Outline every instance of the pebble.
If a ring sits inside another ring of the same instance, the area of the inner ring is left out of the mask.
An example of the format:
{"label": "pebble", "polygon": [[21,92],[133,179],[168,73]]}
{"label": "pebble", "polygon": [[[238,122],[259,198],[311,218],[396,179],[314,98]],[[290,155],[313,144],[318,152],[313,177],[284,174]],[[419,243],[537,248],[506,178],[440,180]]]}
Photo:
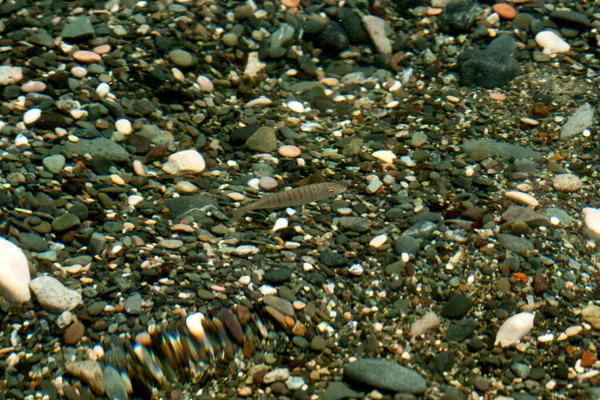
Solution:
{"label": "pebble", "polygon": [[24,303],[30,300],[31,295],[29,290],[30,276],[29,266],[27,258],[22,250],[16,245],[0,236],[0,293],[6,300],[18,303]]}
{"label": "pebble", "polygon": [[118,132],[127,135],[131,134],[133,130],[131,122],[127,119],[122,118],[115,121],[115,127]]}
{"label": "pebble", "polygon": [[375,237],[369,242],[369,246],[376,248],[379,248],[387,241],[388,237],[386,234],[382,234]]}
{"label": "pebble", "polygon": [[385,21],[377,16],[369,15],[365,15],[362,19],[365,31],[368,33],[375,47],[379,53],[384,54],[392,54],[392,48],[391,41],[387,37],[385,33]]}
{"label": "pebble", "polygon": [[503,347],[507,347],[518,343],[522,337],[528,334],[533,327],[535,315],[526,311],[507,318],[500,327],[497,333],[494,345],[500,344]]}
{"label": "pebble", "polygon": [[68,310],[72,310],[80,304],[82,300],[81,294],[74,290],[67,288],[56,278],[48,276],[39,276],[31,281],[29,285],[39,303],[47,310],[51,312],[58,313]]}
{"label": "pebble", "polygon": [[181,248],[184,244],[185,243],[181,240],[177,239],[163,239],[157,244],[160,246],[167,249],[172,249],[172,250]]}
{"label": "pebble", "polygon": [[51,156],[45,157],[42,161],[44,168],[50,172],[55,175],[61,173],[66,163],[66,158],[61,154],[56,154]]}
{"label": "pebble", "polygon": [[84,334],[85,328],[83,324],[79,322],[75,322],[65,331],[64,336],[64,341],[66,345],[72,346],[76,344],[80,341]]}
{"label": "pebble", "polygon": [[78,78],[82,78],[86,76],[87,75],[87,71],[86,68],[80,66],[76,66],[71,69],[71,73],[74,77]]}
{"label": "pebble", "polygon": [[299,157],[302,153],[301,149],[296,146],[292,145],[284,145],[279,148],[279,154],[284,157],[294,158]]}
{"label": "pebble", "polygon": [[197,83],[200,87],[203,92],[210,92],[214,91],[214,85],[211,80],[207,77],[202,75],[199,75],[196,81]]}
{"label": "pebble", "polygon": [[269,176],[265,176],[267,177],[263,177],[260,179],[258,184],[260,188],[266,191],[272,191],[276,189],[278,185],[278,184],[277,180]]}
{"label": "pebble", "polygon": [[266,384],[270,384],[276,382],[282,382],[287,380],[290,378],[290,374],[289,369],[285,368],[277,368],[267,373],[263,378],[263,382]]}
{"label": "pebble", "polygon": [[246,103],[246,108],[261,107],[263,107],[268,106],[272,104],[272,100],[266,97],[262,96],[261,97],[251,100]]}
{"label": "pebble", "polygon": [[535,36],[535,40],[538,45],[543,48],[543,52],[546,54],[564,53],[570,51],[570,45],[553,31],[541,31]]}
{"label": "pebble", "polygon": [[561,140],[568,140],[582,133],[586,129],[592,126],[594,122],[594,112],[592,107],[589,103],[585,103],[578,107],[575,111],[568,119],[564,126],[561,128],[560,137]]}
{"label": "pebble", "polygon": [[22,68],[20,67],[15,67],[7,65],[2,65],[0,68],[0,85],[4,86],[14,84],[19,82],[23,79]]}
{"label": "pebble", "polygon": [[45,91],[46,89],[46,85],[44,82],[38,81],[31,81],[24,83],[21,87],[21,91],[25,93],[35,92],[40,93]]}
{"label": "pebble", "polygon": [[566,174],[560,174],[554,177],[553,182],[553,187],[557,190],[567,192],[575,192],[582,188],[583,184],[581,180],[577,175],[565,173]]}
{"label": "pebble", "polygon": [[351,381],[371,387],[376,389],[415,394],[419,394],[424,393],[427,388],[427,384],[424,378],[420,374],[413,370],[391,361],[381,359],[369,358],[364,358],[344,366],[344,376]]}
{"label": "pebble", "polygon": [[79,50],[74,53],[73,52],[73,57],[76,61],[87,64],[94,63],[99,63],[101,60],[101,56],[95,52],[83,50]]}
{"label": "pebble", "polygon": [[104,374],[100,365],[98,362],[91,360],[84,360],[86,361],[65,362],[65,368],[66,372],[79,379],[85,384],[89,386],[94,392],[104,394],[106,391],[106,386],[104,378]]}
{"label": "pebble", "polygon": [[52,223],[52,227],[55,232],[63,232],[79,226],[81,222],[78,216],[74,214],[70,213],[65,213],[53,219]]}
{"label": "pebble", "polygon": [[585,322],[589,323],[596,330],[600,331],[600,306],[595,305],[590,303],[580,312]]}
{"label": "pebble", "polygon": [[535,207],[539,206],[539,202],[531,195],[518,191],[508,191],[504,193],[506,197],[518,203],[526,205],[533,207]]}
{"label": "pebble", "polygon": [[41,109],[37,108],[32,108],[25,112],[23,116],[23,122],[26,124],[31,124],[35,122],[40,118],[42,113]]}
{"label": "pebble", "polygon": [[260,127],[246,140],[246,145],[250,150],[259,152],[268,153],[274,151],[277,147],[277,140],[274,128],[268,127]]}
{"label": "pebble", "polygon": [[203,157],[197,150],[184,150],[173,154],[168,158],[168,162],[163,165],[163,170],[168,173],[173,174],[198,174],[204,171],[206,165]]}
{"label": "pebble", "polygon": [[188,52],[184,50],[180,49],[175,49],[170,51],[168,56],[171,61],[176,65],[180,67],[191,67],[194,63],[194,57]]}
{"label": "pebble", "polygon": [[515,18],[517,16],[517,12],[514,7],[508,4],[504,3],[496,3],[492,8],[492,10],[496,13],[502,18],[507,20],[511,20]]}
{"label": "pebble", "polygon": [[110,90],[110,86],[107,83],[103,82],[97,86],[96,91],[99,97],[103,98],[107,96],[108,95]]}
{"label": "pebble", "polygon": [[304,106],[301,102],[294,100],[287,103],[287,106],[290,111],[298,113],[303,113],[305,110]]}
{"label": "pebble", "polygon": [[380,150],[372,153],[372,156],[375,158],[385,162],[386,163],[393,163],[394,159],[398,158],[397,157],[392,151],[388,150]]}
{"label": "pebble", "polygon": [[593,208],[589,207],[583,208],[584,221],[588,229],[597,234],[600,235],[600,209]]}

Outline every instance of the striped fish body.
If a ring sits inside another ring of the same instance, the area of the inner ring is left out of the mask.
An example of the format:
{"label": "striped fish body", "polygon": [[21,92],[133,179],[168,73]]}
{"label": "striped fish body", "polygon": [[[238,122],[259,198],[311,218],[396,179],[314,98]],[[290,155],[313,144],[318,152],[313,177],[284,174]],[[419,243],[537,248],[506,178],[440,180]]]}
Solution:
{"label": "striped fish body", "polygon": [[240,208],[235,211],[232,216],[231,222],[235,222],[248,212],[252,210],[263,209],[273,209],[278,208],[299,206],[336,196],[344,192],[347,187],[343,184],[332,182],[324,182],[326,183],[311,184],[267,195],[255,202]]}

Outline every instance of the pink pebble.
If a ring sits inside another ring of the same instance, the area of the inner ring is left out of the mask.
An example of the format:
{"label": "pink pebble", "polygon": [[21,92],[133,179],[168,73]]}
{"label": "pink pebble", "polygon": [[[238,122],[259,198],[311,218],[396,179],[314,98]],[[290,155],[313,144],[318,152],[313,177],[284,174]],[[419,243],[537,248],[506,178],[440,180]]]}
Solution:
{"label": "pink pebble", "polygon": [[293,158],[299,157],[302,153],[301,149],[296,146],[290,145],[285,145],[279,148],[279,154],[284,157],[288,157]]}
{"label": "pink pebble", "polygon": [[91,51],[80,50],[73,53],[73,58],[77,61],[84,63],[92,63],[99,62],[101,61],[101,57],[100,55],[96,53]]}
{"label": "pink pebble", "polygon": [[94,52],[101,55],[104,54],[109,53],[111,50],[111,46],[107,44],[102,44],[104,45],[100,45],[93,48],[93,52]]}

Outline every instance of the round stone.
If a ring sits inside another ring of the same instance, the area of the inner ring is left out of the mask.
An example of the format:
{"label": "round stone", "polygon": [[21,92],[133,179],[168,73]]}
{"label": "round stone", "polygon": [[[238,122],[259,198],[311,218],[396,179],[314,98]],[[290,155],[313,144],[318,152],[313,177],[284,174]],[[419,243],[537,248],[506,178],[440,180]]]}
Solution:
{"label": "round stone", "polygon": [[278,183],[277,182],[274,178],[270,177],[264,177],[260,179],[259,183],[259,187],[264,190],[269,191],[271,191],[277,188]]}
{"label": "round stone", "polygon": [[174,49],[169,54],[169,59],[175,64],[180,67],[189,67],[193,64],[194,60],[193,56],[185,50],[179,49]]}
{"label": "round stone", "polygon": [[290,145],[284,145],[279,148],[279,154],[284,157],[294,158],[299,157],[302,153],[301,149],[296,146]]}
{"label": "round stone", "polygon": [[31,124],[37,121],[40,117],[42,112],[41,109],[37,108],[33,108],[25,112],[23,116],[23,122],[26,124]]}
{"label": "round stone", "polygon": [[24,83],[21,87],[21,91],[25,93],[35,92],[38,93],[44,92],[46,88],[46,84],[40,81],[31,81]]}
{"label": "round stone", "polygon": [[298,113],[303,113],[305,109],[304,108],[303,104],[301,102],[294,100],[287,103],[287,107],[292,111]]}
{"label": "round stone", "polygon": [[133,130],[131,122],[128,120],[123,118],[116,121],[115,122],[115,127],[118,132],[127,135],[131,134]]}
{"label": "round stone", "polygon": [[79,62],[88,64],[89,63],[96,63],[101,61],[101,57],[100,55],[96,53],[91,51],[80,50],[73,53],[73,58],[77,61]]}
{"label": "round stone", "polygon": [[560,191],[569,192],[574,192],[580,190],[583,184],[581,180],[577,175],[571,174],[566,173],[564,174],[560,174],[554,177],[553,182],[553,186],[556,190]]}

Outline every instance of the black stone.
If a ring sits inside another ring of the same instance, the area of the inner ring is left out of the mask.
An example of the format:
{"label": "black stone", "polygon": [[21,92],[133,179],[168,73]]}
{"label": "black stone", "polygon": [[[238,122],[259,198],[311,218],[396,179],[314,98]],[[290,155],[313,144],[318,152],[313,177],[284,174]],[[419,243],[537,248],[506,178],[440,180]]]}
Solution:
{"label": "black stone", "polygon": [[473,318],[468,318],[458,321],[455,325],[450,326],[446,332],[446,337],[450,340],[457,342],[461,342],[474,332],[478,325],[477,321]]}

